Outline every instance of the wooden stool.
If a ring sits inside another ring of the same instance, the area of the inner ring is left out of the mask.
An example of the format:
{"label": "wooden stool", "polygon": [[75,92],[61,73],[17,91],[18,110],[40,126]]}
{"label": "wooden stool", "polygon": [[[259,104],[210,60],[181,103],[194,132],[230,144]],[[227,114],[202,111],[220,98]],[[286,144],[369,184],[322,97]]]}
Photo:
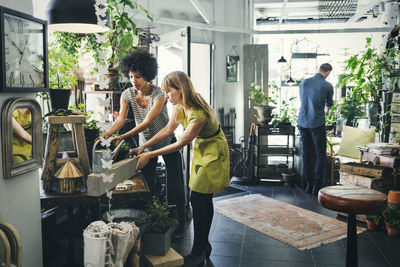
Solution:
{"label": "wooden stool", "polygon": [[348,213],[347,228],[347,243],[346,266],[349,267],[354,267],[358,265],[357,250],[356,214],[374,214],[382,212],[386,208],[387,200],[387,196],[383,193],[371,189],[352,186],[346,186],[336,185],[323,188],[319,191],[318,197],[318,201],[320,205],[328,209],[340,212]]}
{"label": "wooden stool", "polygon": [[67,116],[48,116],[48,122],[49,126],[47,135],[47,139],[45,151],[45,155],[44,168],[42,173],[43,187],[44,191],[51,191],[53,186],[53,176],[56,170],[56,166],[60,166],[65,163],[68,159],[57,159],[58,148],[60,141],[60,126],[66,123],[72,124],[72,136],[74,147],[78,157],[76,158],[70,158],[74,163],[81,167],[85,177],[91,172],[87,151],[83,126],[85,122],[85,117],[82,115],[71,115]]}

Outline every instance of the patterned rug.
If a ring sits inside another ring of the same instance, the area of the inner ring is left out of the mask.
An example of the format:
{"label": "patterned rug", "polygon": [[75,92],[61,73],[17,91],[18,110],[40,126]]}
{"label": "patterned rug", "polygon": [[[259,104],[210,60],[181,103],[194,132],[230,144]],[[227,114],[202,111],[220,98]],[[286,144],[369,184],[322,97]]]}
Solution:
{"label": "patterned rug", "polygon": [[[215,211],[264,234],[279,240],[289,245],[301,250],[313,248],[328,243],[345,238],[347,234],[347,223],[307,210],[282,202],[257,194],[253,194],[214,202]],[[357,230],[358,234],[366,230],[365,229],[358,227]]]}

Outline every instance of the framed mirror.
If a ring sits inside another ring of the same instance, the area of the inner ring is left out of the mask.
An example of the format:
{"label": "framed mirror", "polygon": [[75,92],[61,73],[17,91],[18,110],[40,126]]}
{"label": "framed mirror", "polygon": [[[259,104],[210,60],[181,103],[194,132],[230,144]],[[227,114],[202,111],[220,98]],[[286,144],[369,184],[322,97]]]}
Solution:
{"label": "framed mirror", "polygon": [[36,100],[29,98],[10,98],[5,104],[2,109],[1,120],[2,145],[3,171],[3,177],[8,178],[37,169],[42,166],[42,150],[42,121],[41,108]]}

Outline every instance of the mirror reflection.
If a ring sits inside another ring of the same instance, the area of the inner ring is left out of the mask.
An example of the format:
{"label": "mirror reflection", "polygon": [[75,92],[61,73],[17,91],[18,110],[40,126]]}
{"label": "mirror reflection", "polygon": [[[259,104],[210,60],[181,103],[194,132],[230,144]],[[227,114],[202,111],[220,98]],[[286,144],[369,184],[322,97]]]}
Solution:
{"label": "mirror reflection", "polygon": [[12,124],[13,136],[12,140],[13,146],[12,145],[13,157],[13,164],[18,163],[26,161],[32,159],[32,121],[31,110],[27,108],[18,108],[13,111],[12,118]]}

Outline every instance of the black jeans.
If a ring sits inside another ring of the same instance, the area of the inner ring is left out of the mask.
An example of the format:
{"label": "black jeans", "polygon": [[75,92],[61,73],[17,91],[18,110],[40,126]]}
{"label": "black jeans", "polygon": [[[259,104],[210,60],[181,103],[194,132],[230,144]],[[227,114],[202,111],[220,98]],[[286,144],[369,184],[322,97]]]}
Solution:
{"label": "black jeans", "polygon": [[[309,183],[313,183],[316,185],[322,185],[324,180],[326,155],[326,133],[325,124],[316,128],[305,128],[299,127],[301,136],[303,155],[303,178]],[[314,163],[313,161],[315,157],[315,164],[314,173],[312,173]],[[314,179],[312,178],[314,175]]]}
{"label": "black jeans", "polygon": [[190,198],[193,211],[194,238],[191,254],[198,256],[203,252],[208,243],[208,238],[214,213],[213,202],[212,200],[213,194],[205,194],[192,191],[191,194],[191,198]]}
{"label": "black jeans", "polygon": [[[170,195],[174,195],[176,199],[168,199],[169,204],[176,204],[177,216],[178,214],[179,227],[183,227],[185,222],[184,219],[184,215],[185,197],[183,172],[182,163],[181,153],[178,151],[162,156],[166,165],[167,184],[166,185]],[[156,189],[156,168],[158,157],[156,157],[149,160],[148,164],[141,169],[152,193],[154,193]],[[172,142],[175,142],[175,138]]]}

